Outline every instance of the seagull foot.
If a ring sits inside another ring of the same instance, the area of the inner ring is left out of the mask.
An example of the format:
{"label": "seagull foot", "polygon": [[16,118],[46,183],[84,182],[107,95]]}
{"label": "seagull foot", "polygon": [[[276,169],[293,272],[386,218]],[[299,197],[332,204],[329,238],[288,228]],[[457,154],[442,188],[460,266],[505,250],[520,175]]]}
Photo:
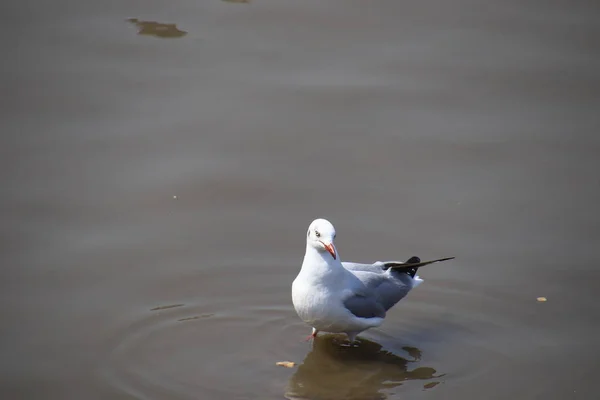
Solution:
{"label": "seagull foot", "polygon": [[312,339],[316,339],[318,331],[319,330],[317,330],[313,328],[313,330],[311,334],[307,336],[305,340],[303,341],[307,342],[311,340]]}

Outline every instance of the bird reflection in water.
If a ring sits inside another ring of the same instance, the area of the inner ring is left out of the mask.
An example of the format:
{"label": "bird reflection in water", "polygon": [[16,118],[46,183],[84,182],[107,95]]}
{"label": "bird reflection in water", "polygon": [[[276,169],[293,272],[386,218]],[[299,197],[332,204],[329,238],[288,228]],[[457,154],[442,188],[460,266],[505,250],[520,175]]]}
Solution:
{"label": "bird reflection in water", "polygon": [[178,38],[186,35],[188,33],[186,31],[180,30],[176,27],[176,24],[169,24],[161,23],[154,21],[141,21],[135,18],[129,18],[127,21],[136,25],[138,29],[138,34],[143,35],[147,35],[159,37],[164,38]]}
{"label": "bird reflection in water", "polygon": [[[418,363],[421,358],[421,351],[413,347],[403,347],[409,358],[404,358],[383,349],[381,345],[359,337],[353,345],[345,345],[341,336],[329,334],[318,337],[314,342],[313,347],[297,370],[290,379],[286,391],[285,397],[289,399],[356,399],[367,400],[384,399],[395,388],[410,380],[425,380],[439,378],[444,374],[436,375],[436,370],[429,367],[421,367],[411,368],[413,363]],[[438,382],[429,382],[422,386],[426,389],[434,387]]]}

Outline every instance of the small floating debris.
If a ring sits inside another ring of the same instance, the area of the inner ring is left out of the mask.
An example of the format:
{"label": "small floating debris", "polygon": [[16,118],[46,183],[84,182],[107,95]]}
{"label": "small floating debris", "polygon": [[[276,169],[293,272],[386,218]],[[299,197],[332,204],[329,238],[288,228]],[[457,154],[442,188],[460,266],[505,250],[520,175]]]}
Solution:
{"label": "small floating debris", "polygon": [[185,305],[183,304],[171,304],[173,305],[169,305],[159,306],[151,309],[150,311],[156,311],[168,309],[172,308],[181,307]]}
{"label": "small floating debris", "polygon": [[160,23],[156,21],[143,21],[136,18],[130,18],[126,20],[133,24],[135,24],[138,29],[138,35],[148,35],[157,37],[162,38],[178,38],[186,35],[188,33],[177,28],[176,24],[172,23]]}
{"label": "small floating debris", "polygon": [[430,382],[428,383],[423,385],[423,388],[426,389],[430,389],[438,385],[441,382]]}
{"label": "small floating debris", "polygon": [[277,366],[281,366],[287,368],[292,368],[296,365],[295,362],[287,361],[281,361],[276,363]]}
{"label": "small floating debris", "polygon": [[540,302],[546,302],[547,300],[547,298],[545,297],[537,297],[537,301]]}
{"label": "small floating debris", "polygon": [[178,196],[174,195],[173,194],[173,199],[177,200],[178,198]]}

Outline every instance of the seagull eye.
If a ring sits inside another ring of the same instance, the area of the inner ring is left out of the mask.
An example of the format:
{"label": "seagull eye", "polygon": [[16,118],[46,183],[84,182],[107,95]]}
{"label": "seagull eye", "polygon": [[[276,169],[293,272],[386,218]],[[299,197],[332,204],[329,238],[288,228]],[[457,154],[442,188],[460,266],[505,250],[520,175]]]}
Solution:
{"label": "seagull eye", "polygon": [[320,237],[322,235],[317,231],[315,231],[315,233],[316,237]]}

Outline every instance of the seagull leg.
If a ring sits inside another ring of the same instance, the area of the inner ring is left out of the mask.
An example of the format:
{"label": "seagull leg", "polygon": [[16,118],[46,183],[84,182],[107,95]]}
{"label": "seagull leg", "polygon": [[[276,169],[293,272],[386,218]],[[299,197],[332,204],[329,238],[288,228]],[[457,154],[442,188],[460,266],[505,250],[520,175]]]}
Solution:
{"label": "seagull leg", "polygon": [[312,330],[312,333],[306,337],[305,341],[310,341],[311,339],[315,339],[317,337],[318,329],[317,331],[314,327]]}
{"label": "seagull leg", "polygon": [[359,334],[356,332],[346,332],[346,334],[349,340],[351,345],[353,345],[355,343],[357,334]]}

